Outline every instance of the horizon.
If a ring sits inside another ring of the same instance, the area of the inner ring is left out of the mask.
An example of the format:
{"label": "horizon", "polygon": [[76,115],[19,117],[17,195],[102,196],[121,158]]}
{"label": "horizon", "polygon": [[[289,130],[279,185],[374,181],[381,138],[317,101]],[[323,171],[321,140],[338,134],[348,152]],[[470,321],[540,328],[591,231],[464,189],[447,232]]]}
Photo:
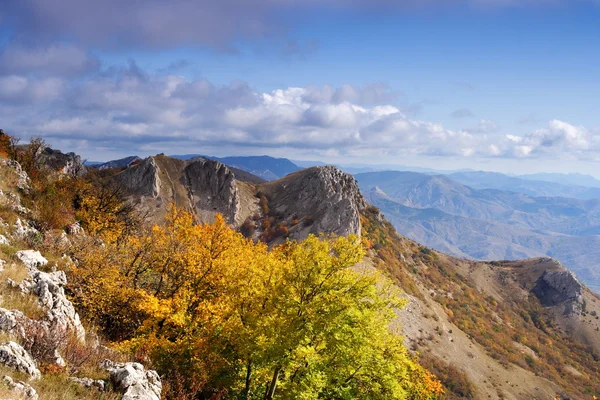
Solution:
{"label": "horizon", "polygon": [[599,178],[600,123],[595,108],[600,87],[600,73],[595,67],[600,63],[600,2],[592,0],[573,2],[554,0],[525,1],[482,0],[374,2],[280,2],[227,0],[216,4],[204,0],[163,2],[152,0],[141,6],[114,0],[99,2],[54,1],[50,7],[42,0],[8,0],[0,13],[0,119],[5,132],[25,139],[39,135],[55,148],[74,152],[89,160],[107,160],[136,155],[204,153],[219,157],[261,155],[334,164],[400,165],[441,170],[473,169],[511,174],[548,173],[582,173]]}

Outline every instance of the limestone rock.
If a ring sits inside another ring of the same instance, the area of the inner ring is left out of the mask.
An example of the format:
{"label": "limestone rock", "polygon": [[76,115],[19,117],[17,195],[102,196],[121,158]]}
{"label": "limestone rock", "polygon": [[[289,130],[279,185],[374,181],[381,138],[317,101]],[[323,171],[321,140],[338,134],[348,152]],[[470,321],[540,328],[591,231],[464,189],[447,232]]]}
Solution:
{"label": "limestone rock", "polygon": [[160,378],[156,372],[152,370],[145,370],[141,364],[132,362],[124,363],[114,363],[109,360],[106,360],[100,365],[110,372],[110,379],[113,386],[117,391],[123,394],[122,400],[160,400],[162,385]]}
{"label": "limestone rock", "polygon": [[0,244],[3,245],[10,245],[10,243],[8,239],[4,236],[0,234]]}
{"label": "limestone rock", "polygon": [[28,400],[38,400],[38,395],[35,389],[28,384],[24,382],[20,381],[15,381],[9,376],[3,376],[3,380],[9,388],[12,391]]}
{"label": "limestone rock", "polygon": [[38,296],[41,305],[46,309],[48,321],[58,327],[73,330],[82,340],[85,336],[85,331],[82,325],[78,314],[73,305],[67,298],[64,291],[64,287],[67,282],[66,274],[62,271],[58,271],[50,273],[34,270],[29,277],[21,285],[25,291],[32,293]]}
{"label": "limestone rock", "polygon": [[[359,190],[357,183],[353,177],[332,166],[310,168],[296,172],[276,181],[266,183],[260,186],[260,190],[267,194],[269,202],[269,207],[275,214],[282,215],[286,221],[291,220],[294,214],[300,219],[300,224],[290,230],[290,236],[294,239],[302,240],[310,233],[318,234],[322,232],[331,233],[338,235],[361,234],[360,211],[367,207],[367,203]],[[306,223],[309,219],[315,223]]]}
{"label": "limestone rock", "polygon": [[48,263],[47,259],[43,257],[39,251],[31,250],[21,250],[16,253],[16,257],[31,270],[34,270],[42,266],[44,266]]}
{"label": "limestone rock", "polygon": [[536,282],[535,286],[532,290],[540,300],[544,306],[550,306],[565,305],[564,315],[579,315],[583,310],[583,286],[572,272],[563,268],[562,270],[548,270],[544,272]]}
{"label": "limestone rock", "polygon": [[0,363],[8,367],[29,375],[34,379],[38,379],[42,376],[36,365],[35,361],[27,352],[23,347],[12,341],[0,346]]}
{"label": "limestone rock", "polygon": [[71,377],[70,380],[88,389],[92,389],[94,388],[101,392],[103,392],[107,390],[107,382],[103,380],[96,380],[89,378],[83,378]]}
{"label": "limestone rock", "polygon": [[49,147],[45,147],[41,152],[40,157],[41,162],[46,166],[62,175],[75,176],[84,176],[87,172],[86,167],[84,166],[80,156],[72,152],[67,153],[63,153],[59,150],[55,150]]}
{"label": "limestone rock", "polygon": [[37,234],[40,232],[25,222],[22,222],[20,218],[18,218],[15,224],[14,229],[15,227],[14,236],[21,238]]}
{"label": "limestone rock", "polygon": [[233,172],[227,167],[219,162],[200,158],[188,161],[158,155],[153,157],[149,157],[137,165],[132,166],[117,175],[113,179],[120,187],[124,188],[130,199],[136,204],[138,209],[155,220],[161,220],[166,214],[166,210],[172,201],[179,206],[192,210],[201,221],[212,222],[216,214],[220,213],[232,224],[240,224],[240,202],[239,193]]}

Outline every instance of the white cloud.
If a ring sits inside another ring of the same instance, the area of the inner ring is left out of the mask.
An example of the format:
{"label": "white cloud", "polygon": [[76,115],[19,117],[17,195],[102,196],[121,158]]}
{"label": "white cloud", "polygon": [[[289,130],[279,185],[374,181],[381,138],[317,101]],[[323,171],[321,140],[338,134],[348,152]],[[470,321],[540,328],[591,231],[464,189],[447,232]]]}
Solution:
{"label": "white cloud", "polygon": [[201,152],[205,146],[229,146],[262,148],[268,154],[273,147],[295,149],[304,153],[361,157],[416,155],[476,158],[495,157],[533,158],[538,157],[552,158],[567,154],[592,159],[600,148],[600,136],[585,128],[557,120],[550,121],[547,127],[520,134],[497,132],[498,128],[493,121],[482,120],[472,129],[451,130],[438,123],[411,118],[393,104],[369,104],[356,94],[365,90],[345,85],[343,89],[326,86],[319,89],[295,87],[277,89],[269,92],[260,92],[239,81],[224,85],[217,85],[205,79],[190,81],[178,75],[153,75],[139,69],[134,62],[125,68],[112,68],[86,80],[64,80],[57,78],[38,78],[16,75],[0,75],[0,117],[4,129],[23,137],[38,135],[74,141],[86,147],[127,149],[131,152],[152,148],[166,152],[183,146],[191,152]]}

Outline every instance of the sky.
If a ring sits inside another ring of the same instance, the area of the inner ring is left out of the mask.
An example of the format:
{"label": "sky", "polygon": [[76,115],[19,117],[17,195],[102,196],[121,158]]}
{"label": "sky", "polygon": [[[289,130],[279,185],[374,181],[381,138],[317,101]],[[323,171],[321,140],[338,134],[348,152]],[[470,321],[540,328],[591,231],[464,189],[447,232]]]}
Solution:
{"label": "sky", "polygon": [[75,152],[90,160],[108,160],[134,154],[145,156],[154,154],[263,155],[348,164],[398,164],[443,169],[467,168],[514,173],[543,172],[576,172],[600,175],[600,0],[221,0],[217,2],[206,0],[0,0],[0,128],[25,140],[39,135],[56,149]]}

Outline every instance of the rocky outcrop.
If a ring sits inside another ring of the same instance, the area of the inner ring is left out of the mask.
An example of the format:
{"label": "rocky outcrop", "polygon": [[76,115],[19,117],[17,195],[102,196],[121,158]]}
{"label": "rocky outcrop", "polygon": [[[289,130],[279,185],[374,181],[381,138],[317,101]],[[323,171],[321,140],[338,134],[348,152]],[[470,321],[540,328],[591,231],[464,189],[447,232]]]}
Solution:
{"label": "rocky outcrop", "polygon": [[25,382],[12,380],[14,379],[9,376],[4,376],[2,379],[9,389],[20,397],[29,400],[38,400],[39,397],[35,389]]}
{"label": "rocky outcrop", "polygon": [[0,346],[0,363],[10,368],[28,375],[33,379],[39,379],[42,375],[37,367],[35,360],[31,357],[23,347],[12,341]]}
{"label": "rocky outcrop", "polygon": [[58,150],[54,150],[49,147],[45,147],[40,154],[40,161],[49,168],[57,172],[62,175],[75,176],[84,176],[87,172],[86,168],[83,163],[80,156],[72,152],[64,153]]}
{"label": "rocky outcrop", "polygon": [[76,333],[79,338],[83,339],[85,336],[85,331],[82,325],[78,314],[73,305],[67,298],[64,291],[67,281],[66,275],[63,270],[50,273],[35,270],[30,273],[30,277],[24,280],[21,287],[24,292],[32,293],[39,297],[40,303],[46,311],[46,317],[52,328],[55,329],[60,328],[70,330]]}
{"label": "rocky outcrop", "polygon": [[110,379],[114,389],[123,394],[122,400],[160,400],[162,389],[162,384],[158,375],[154,370],[145,370],[141,364],[132,362],[124,363],[114,363],[109,360],[106,360],[100,365],[110,372]]}
{"label": "rocky outcrop", "polygon": [[185,168],[181,182],[188,190],[190,200],[193,207],[203,220],[212,220],[216,211],[224,215],[231,223],[235,222],[239,213],[239,198],[234,175],[225,165],[215,161],[209,160],[200,160],[189,163]]}
{"label": "rocky outcrop", "polygon": [[263,184],[260,188],[268,198],[268,204],[272,214],[281,216],[288,223],[295,215],[301,222],[290,230],[290,237],[301,240],[305,238],[308,234],[331,233],[338,235],[361,234],[360,211],[367,207],[367,203],[359,190],[357,183],[353,177],[332,166],[310,168],[294,173],[276,181]]}
{"label": "rocky outcrop", "polygon": [[583,286],[572,272],[565,269],[563,270],[548,270],[543,273],[537,281],[532,291],[539,299],[544,306],[551,307],[560,305],[564,305],[564,315],[579,315],[583,310]]}
{"label": "rocky outcrop", "polygon": [[10,243],[8,239],[3,235],[0,234],[0,244],[3,245],[10,245]]}
{"label": "rocky outcrop", "polygon": [[203,222],[212,222],[217,213],[223,214],[231,224],[239,223],[240,203],[239,194],[234,175],[227,167],[219,162],[202,158],[188,161],[158,155],[153,157],[149,157],[139,164],[131,167],[112,178],[127,194],[141,212],[148,215],[151,219],[160,220],[166,215],[166,209],[173,202],[179,206],[193,211]]}

